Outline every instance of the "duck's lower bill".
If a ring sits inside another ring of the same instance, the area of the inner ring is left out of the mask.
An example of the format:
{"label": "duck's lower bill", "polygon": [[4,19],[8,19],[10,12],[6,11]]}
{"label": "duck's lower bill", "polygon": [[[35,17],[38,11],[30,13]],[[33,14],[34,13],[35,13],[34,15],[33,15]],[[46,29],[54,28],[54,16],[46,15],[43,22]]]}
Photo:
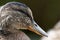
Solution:
{"label": "duck's lower bill", "polygon": [[32,28],[30,25],[28,30],[32,31],[39,35],[48,37],[47,33],[44,31],[34,20],[34,26]]}

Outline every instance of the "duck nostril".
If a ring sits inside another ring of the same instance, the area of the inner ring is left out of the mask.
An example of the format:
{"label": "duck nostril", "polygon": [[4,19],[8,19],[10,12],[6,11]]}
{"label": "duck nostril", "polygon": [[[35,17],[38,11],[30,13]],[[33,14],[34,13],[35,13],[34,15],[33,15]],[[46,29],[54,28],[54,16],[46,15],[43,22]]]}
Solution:
{"label": "duck nostril", "polygon": [[37,27],[37,24],[34,25]]}

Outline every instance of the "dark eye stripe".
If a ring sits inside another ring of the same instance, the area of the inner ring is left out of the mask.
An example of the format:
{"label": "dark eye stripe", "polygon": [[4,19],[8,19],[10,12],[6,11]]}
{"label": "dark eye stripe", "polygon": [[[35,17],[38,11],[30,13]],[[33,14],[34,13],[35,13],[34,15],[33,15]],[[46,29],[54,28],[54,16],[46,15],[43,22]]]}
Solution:
{"label": "dark eye stripe", "polygon": [[17,9],[13,9],[13,10],[18,11],[28,16],[32,22],[32,17],[26,12],[25,12],[22,10]]}
{"label": "dark eye stripe", "polygon": [[[12,4],[13,5],[22,6],[26,8],[27,6],[28,8],[28,6],[22,3],[16,2],[10,2],[6,4],[10,6]],[[31,15],[27,14],[29,13],[22,10],[18,9],[11,8],[14,9],[12,10],[18,11],[26,15],[30,18],[31,21],[32,19]]]}

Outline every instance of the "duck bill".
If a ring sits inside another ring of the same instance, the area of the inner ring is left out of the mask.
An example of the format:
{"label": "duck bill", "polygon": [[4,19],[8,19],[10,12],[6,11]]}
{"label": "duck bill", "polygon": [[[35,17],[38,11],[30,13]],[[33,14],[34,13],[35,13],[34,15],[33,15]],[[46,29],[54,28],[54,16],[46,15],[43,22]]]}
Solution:
{"label": "duck bill", "polygon": [[47,33],[38,25],[35,21],[33,21],[34,25],[33,27],[29,26],[29,30],[33,32],[34,32],[39,35],[48,37]]}

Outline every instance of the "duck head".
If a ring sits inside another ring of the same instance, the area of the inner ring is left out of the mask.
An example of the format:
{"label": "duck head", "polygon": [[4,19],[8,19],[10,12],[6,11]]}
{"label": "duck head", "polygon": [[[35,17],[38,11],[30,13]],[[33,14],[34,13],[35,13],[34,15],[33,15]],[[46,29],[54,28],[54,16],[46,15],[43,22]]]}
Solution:
{"label": "duck head", "polygon": [[[8,21],[10,25],[9,26],[13,25],[11,26],[18,30],[21,29],[29,30],[39,35],[48,36],[46,32],[35,22],[33,17],[31,9],[29,7],[22,3],[16,2],[9,2],[7,3],[0,8],[1,15],[0,16],[2,17],[6,15],[11,16],[9,20],[8,18]],[[4,14],[4,15],[3,16],[3,14]]]}

